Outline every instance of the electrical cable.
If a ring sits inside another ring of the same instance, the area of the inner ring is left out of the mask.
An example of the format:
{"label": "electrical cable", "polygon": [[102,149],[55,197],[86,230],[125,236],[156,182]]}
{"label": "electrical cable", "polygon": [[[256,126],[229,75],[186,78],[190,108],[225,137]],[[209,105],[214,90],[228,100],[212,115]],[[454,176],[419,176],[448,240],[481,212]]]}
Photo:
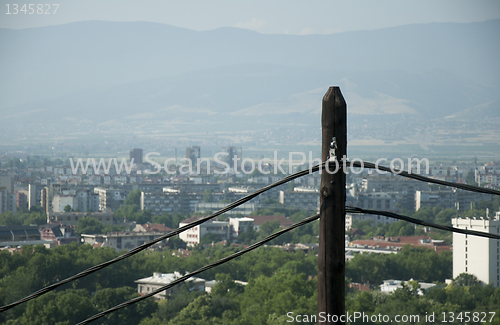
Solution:
{"label": "electrical cable", "polygon": [[[384,171],[405,177],[414,179],[425,182],[448,186],[479,193],[495,195],[500,195],[500,191],[469,185],[468,184],[454,183],[426,177],[422,176],[418,174],[412,174],[407,172],[403,170],[398,170],[392,171],[390,168],[367,162],[357,162],[346,161],[346,164],[348,164],[352,167],[360,167],[380,170]],[[329,164],[330,166],[334,165],[334,161],[330,161]]]}
{"label": "electrical cable", "polygon": [[449,226],[440,225],[428,222],[405,216],[391,212],[378,210],[369,210],[350,206],[346,206],[345,213],[367,214],[376,215],[380,215],[406,221],[412,223],[430,227],[442,230],[471,235],[489,238],[492,239],[500,239],[500,235],[493,234],[489,233],[476,231],[457,228]]}
{"label": "electrical cable", "polygon": [[84,325],[89,323],[108,314],[148,298],[172,287],[182,282],[187,280],[193,276],[227,262],[261,246],[267,242],[279,236],[284,233],[318,219],[321,215],[317,214],[316,215],[306,218],[301,221],[268,236],[261,240],[238,252],[234,253],[215,262],[209,264],[198,269],[175,280],[168,284],[142,296],[130,300],[115,306],[109,309],[94,315],[77,324],[78,325]]}
{"label": "electrical cable", "polygon": [[325,165],[323,162],[322,164],[313,166],[309,169],[292,174],[274,183],[260,189],[228,205],[222,209],[208,216],[199,219],[151,241],[145,243],[115,258],[89,268],[77,274],[41,289],[19,300],[4,306],[0,307],[0,313],[1,313],[18,305],[40,296],[55,289],[60,286],[67,283],[86,276],[92,273],[102,269],[108,266],[138,253],[143,250],[148,248],[156,243],[174,236],[184,231],[201,224],[209,220],[233,209],[249,201],[255,197],[275,187],[279,186],[295,179],[317,171]]}
{"label": "electrical cable", "polygon": [[[278,181],[254,192],[228,205],[224,208],[214,213],[175,230],[169,233],[137,247],[113,259],[94,266],[68,278],[43,288],[13,303],[0,307],[0,313],[32,299],[36,298],[64,284],[75,280],[95,272],[112,264],[136,254],[141,251],[148,248],[156,243],[174,236],[188,229],[196,226],[233,209],[238,206],[247,202],[266,191],[300,177],[310,174],[319,170],[325,166],[326,162],[323,163],[285,177]],[[401,170],[395,171],[391,170],[390,168],[367,162],[359,162],[345,161],[352,167],[365,167],[380,170],[421,181],[453,187],[469,191],[495,195],[500,195],[500,191],[482,188],[465,184],[454,183],[433,179],[416,174],[412,174]],[[329,161],[328,167],[332,167],[340,164],[335,161]],[[457,228],[449,227],[453,229]]]}

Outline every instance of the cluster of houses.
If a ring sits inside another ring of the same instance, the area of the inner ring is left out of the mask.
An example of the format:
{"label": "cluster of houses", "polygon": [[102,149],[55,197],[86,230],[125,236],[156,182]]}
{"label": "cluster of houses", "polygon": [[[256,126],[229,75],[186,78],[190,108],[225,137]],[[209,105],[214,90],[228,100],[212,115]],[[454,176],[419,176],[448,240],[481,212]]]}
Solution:
{"label": "cluster of houses", "polygon": [[[145,243],[156,239],[169,233],[172,229],[163,225],[148,223],[144,224],[126,223],[130,227],[131,231],[123,231],[100,234],[82,234],[77,237],[75,228],[80,218],[93,218],[101,221],[105,224],[113,224],[112,213],[102,213],[66,212],[49,214],[47,224],[40,226],[0,226],[0,249],[7,249],[14,250],[26,245],[35,245],[42,244],[49,248],[73,242],[79,242],[97,247],[111,247],[117,251],[124,250],[130,250]],[[257,232],[263,223],[275,221],[282,227],[286,227],[294,223],[289,219],[280,215],[271,215],[267,216],[251,216],[230,218],[226,221],[218,221],[213,219],[184,231],[179,235],[180,239],[186,242],[187,246],[194,246],[200,243],[202,238],[209,234],[215,235],[217,242],[236,242],[238,234],[251,228]],[[180,222],[179,227],[185,226],[203,216],[195,216]],[[167,241],[161,241],[152,247],[161,249]]]}

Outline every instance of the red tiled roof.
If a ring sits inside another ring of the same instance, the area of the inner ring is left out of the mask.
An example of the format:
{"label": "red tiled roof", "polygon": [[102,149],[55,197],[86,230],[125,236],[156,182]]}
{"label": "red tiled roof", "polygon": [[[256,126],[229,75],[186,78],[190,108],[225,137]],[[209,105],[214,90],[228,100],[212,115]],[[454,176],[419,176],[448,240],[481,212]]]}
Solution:
{"label": "red tiled roof", "polygon": [[149,223],[148,224],[144,224],[140,225],[147,231],[145,232],[171,232],[173,229],[170,228],[160,224],[153,224]]}
{"label": "red tiled roof", "polygon": [[358,290],[359,291],[368,291],[371,289],[367,286],[359,283],[350,283],[349,286],[350,288],[354,288]]}

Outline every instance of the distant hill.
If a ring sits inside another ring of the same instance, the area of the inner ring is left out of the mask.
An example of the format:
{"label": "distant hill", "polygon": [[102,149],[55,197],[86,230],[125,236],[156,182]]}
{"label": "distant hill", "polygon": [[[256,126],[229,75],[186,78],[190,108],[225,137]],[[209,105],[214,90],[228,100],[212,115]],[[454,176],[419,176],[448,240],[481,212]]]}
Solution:
{"label": "distant hill", "polygon": [[350,32],[328,35],[270,35],[234,28],[225,28],[204,32],[200,32],[154,23],[134,23],[93,21],[21,30],[0,29],[0,135],[15,139],[19,133],[29,137],[31,133],[51,135],[70,132],[99,132],[105,129],[111,132],[151,132],[167,129],[177,132],[218,130],[228,125],[240,131],[280,125],[299,125],[317,128],[322,96],[329,85],[340,85],[348,102],[350,115],[368,116],[375,115],[397,121],[407,116],[422,120],[472,114],[476,109],[495,110],[480,106],[492,102],[500,102],[499,84],[500,68],[497,57],[500,47],[497,37],[500,30],[500,19],[466,24],[444,23],[412,25],[369,31]]}
{"label": "distant hill", "polygon": [[490,102],[465,109],[446,117],[446,119],[463,120],[467,121],[471,121],[491,119],[500,119],[500,102]]}

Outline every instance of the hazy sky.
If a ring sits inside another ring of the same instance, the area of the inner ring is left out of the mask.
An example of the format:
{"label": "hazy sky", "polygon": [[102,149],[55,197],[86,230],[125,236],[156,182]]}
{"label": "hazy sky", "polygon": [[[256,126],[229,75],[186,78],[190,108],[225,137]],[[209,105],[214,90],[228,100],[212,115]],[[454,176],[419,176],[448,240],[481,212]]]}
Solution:
{"label": "hazy sky", "polygon": [[20,9],[25,2],[0,1],[3,10],[0,20],[0,27],[13,28],[24,28],[91,20],[122,21],[146,21],[162,23],[197,30],[209,30],[221,27],[237,27],[249,29],[264,33],[295,34],[320,34],[369,29],[374,29],[416,23],[443,22],[472,22],[500,18],[500,0],[421,0],[417,1],[399,0],[314,0],[310,1],[286,0],[267,1],[257,0],[217,0],[213,1],[191,0],[174,1],[168,0],[62,0],[56,14],[46,15],[20,13],[7,15],[7,3],[12,12],[13,4],[17,3]]}

